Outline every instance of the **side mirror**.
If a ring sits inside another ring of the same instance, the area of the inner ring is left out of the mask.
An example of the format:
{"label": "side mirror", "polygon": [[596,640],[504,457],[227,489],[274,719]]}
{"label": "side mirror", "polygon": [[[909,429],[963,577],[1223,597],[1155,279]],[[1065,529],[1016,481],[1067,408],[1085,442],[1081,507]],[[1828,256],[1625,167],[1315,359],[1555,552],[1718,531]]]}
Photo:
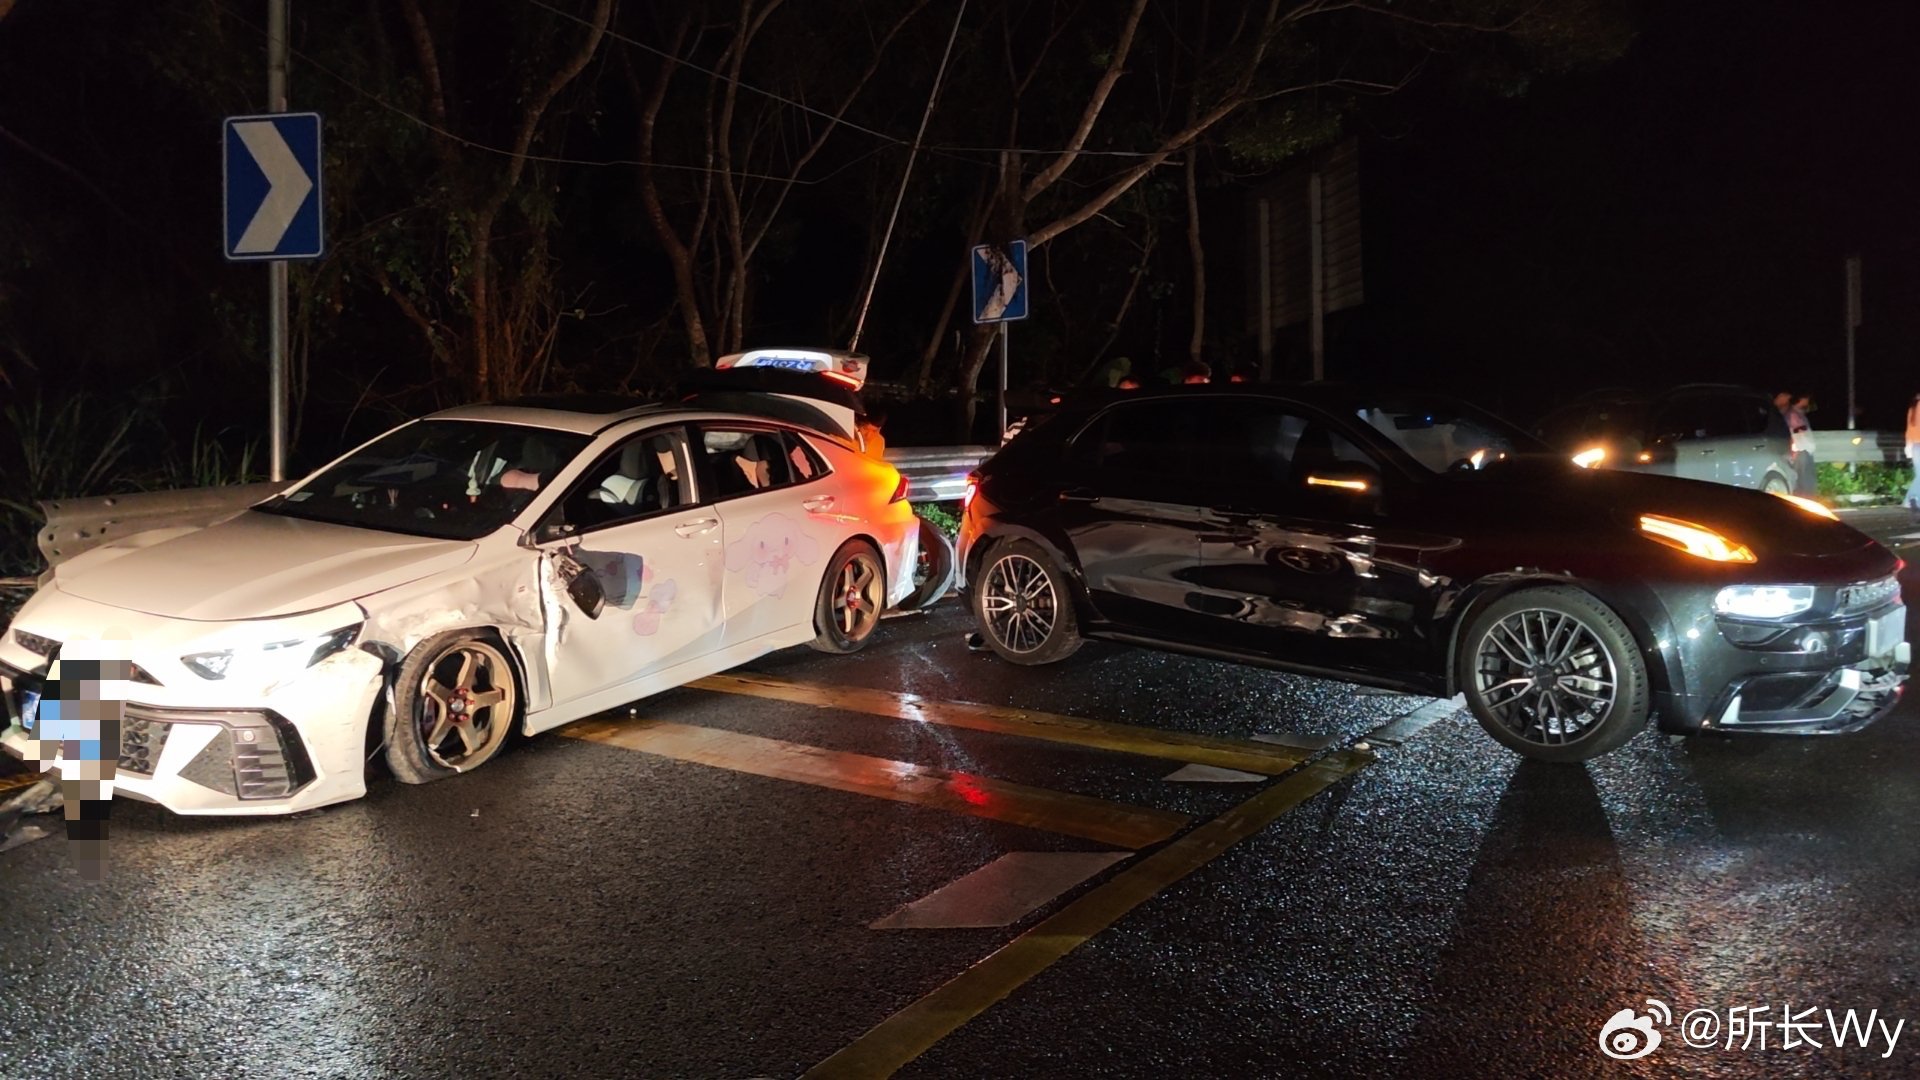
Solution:
{"label": "side mirror", "polygon": [[605,592],[600,581],[594,572],[569,555],[557,552],[551,556],[554,568],[560,577],[570,598],[587,618],[596,620],[604,609],[606,602]]}

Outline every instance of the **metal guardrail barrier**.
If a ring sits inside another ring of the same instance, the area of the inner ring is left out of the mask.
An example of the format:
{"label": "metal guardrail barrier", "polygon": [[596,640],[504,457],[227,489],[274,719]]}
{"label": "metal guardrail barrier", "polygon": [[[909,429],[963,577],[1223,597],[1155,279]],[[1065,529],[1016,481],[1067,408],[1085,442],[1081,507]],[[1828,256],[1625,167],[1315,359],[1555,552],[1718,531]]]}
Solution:
{"label": "metal guardrail barrier", "polygon": [[205,527],[241,511],[286,487],[287,483],[267,483],[41,501],[46,523],[37,536],[38,547],[50,567],[109,541],[158,528]]}
{"label": "metal guardrail barrier", "polygon": [[1815,460],[1820,463],[1887,464],[1906,464],[1904,433],[1897,431],[1845,430],[1813,430]]}
{"label": "metal guardrail barrier", "polygon": [[996,450],[990,446],[948,446],[944,447],[889,447],[884,458],[899,470],[909,483],[908,499],[912,502],[939,502],[958,501],[963,497],[967,475]]}

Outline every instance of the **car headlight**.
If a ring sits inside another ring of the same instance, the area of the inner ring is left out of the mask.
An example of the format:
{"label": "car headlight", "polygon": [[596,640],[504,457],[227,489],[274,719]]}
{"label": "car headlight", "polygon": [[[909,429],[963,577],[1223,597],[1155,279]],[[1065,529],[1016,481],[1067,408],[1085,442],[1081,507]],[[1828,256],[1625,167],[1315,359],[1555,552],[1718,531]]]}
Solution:
{"label": "car headlight", "polygon": [[1718,562],[1753,563],[1756,557],[1750,548],[1701,525],[1655,514],[1642,514],[1639,519],[1640,530],[1646,537],[1698,557]]}
{"label": "car headlight", "polygon": [[224,680],[230,675],[245,677],[250,681],[271,681],[291,676],[350,646],[360,633],[360,623],[316,636],[269,643],[263,645],[189,654],[181,657],[181,663],[200,677],[210,680]]}
{"label": "car headlight", "polygon": [[1737,585],[1724,588],[1717,593],[1714,600],[1714,609],[1717,614],[1748,618],[1772,619],[1783,618],[1805,612],[1812,606],[1815,595],[1815,587],[1803,585],[1780,586],[1776,585]]}
{"label": "car headlight", "polygon": [[1600,445],[1593,445],[1572,455],[1571,459],[1574,464],[1583,468],[1595,468],[1604,462],[1607,456],[1607,451],[1605,447]]}

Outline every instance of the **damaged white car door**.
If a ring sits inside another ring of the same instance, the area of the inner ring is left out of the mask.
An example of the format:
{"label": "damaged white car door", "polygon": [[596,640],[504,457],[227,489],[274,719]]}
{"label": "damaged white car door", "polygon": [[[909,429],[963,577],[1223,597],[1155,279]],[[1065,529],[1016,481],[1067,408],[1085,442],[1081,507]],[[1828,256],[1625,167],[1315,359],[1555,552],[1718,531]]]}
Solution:
{"label": "damaged white car door", "polygon": [[553,706],[528,722],[533,730],[546,729],[707,673],[706,667],[718,662],[724,628],[721,587],[724,562],[720,521],[712,506],[699,503],[683,428],[652,428],[619,442],[582,474],[540,520],[530,536],[542,559],[548,623],[547,659]]}

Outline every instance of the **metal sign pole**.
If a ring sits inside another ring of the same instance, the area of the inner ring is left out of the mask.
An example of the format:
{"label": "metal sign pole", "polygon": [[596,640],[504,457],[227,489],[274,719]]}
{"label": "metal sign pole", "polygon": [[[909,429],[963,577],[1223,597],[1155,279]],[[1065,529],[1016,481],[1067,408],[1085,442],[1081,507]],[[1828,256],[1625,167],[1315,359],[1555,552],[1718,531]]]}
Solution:
{"label": "metal sign pole", "polygon": [[[270,479],[277,482],[286,479],[287,429],[288,275],[287,262],[277,259],[269,262],[269,311]],[[275,113],[287,112],[288,0],[268,0],[268,111]]]}
{"label": "metal sign pole", "polygon": [[1001,322],[1000,347],[998,413],[1000,440],[1005,441],[1008,424],[1007,396],[1009,379],[1009,352],[1010,322]]}
{"label": "metal sign pole", "polygon": [[1846,289],[1847,295],[1846,328],[1847,395],[1848,409],[1847,429],[1852,430],[1856,428],[1855,351],[1855,331],[1861,322],[1861,260],[1857,254],[1846,258]]}

